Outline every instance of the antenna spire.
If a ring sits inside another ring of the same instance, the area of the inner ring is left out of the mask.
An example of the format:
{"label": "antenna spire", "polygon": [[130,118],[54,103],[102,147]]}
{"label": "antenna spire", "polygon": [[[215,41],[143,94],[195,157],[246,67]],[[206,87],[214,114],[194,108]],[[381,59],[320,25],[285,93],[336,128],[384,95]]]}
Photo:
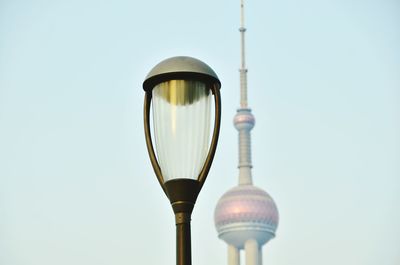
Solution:
{"label": "antenna spire", "polygon": [[247,100],[247,72],[245,60],[245,35],[246,29],[244,25],[244,0],[241,0],[241,21],[239,30],[241,38],[241,66],[239,70],[240,74],[240,91],[241,89],[240,103],[241,107],[246,108],[248,103]]}

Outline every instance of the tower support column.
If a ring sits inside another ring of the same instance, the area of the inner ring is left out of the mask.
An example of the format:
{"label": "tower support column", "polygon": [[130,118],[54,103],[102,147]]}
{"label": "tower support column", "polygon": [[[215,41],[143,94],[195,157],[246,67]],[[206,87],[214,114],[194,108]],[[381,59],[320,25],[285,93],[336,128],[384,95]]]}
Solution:
{"label": "tower support column", "polygon": [[245,251],[246,261],[246,265],[259,265],[259,247],[257,241],[254,239],[250,239],[245,242]]}
{"label": "tower support column", "polygon": [[232,245],[228,245],[228,265],[240,265],[240,256],[239,249]]}

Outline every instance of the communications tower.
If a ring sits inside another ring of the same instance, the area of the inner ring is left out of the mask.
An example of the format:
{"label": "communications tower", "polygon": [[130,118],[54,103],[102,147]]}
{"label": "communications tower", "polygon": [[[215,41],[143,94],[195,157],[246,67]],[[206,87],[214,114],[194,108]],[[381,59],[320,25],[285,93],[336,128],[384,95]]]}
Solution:
{"label": "communications tower", "polygon": [[251,169],[252,169],[251,154],[251,136],[250,132],[255,124],[255,119],[248,104],[247,95],[247,70],[245,62],[245,35],[246,29],[244,25],[244,2],[241,0],[241,23],[239,27],[241,46],[240,89],[240,105],[234,118],[233,123],[239,134],[239,181],[238,185],[230,189],[221,197],[217,204],[214,215],[215,226],[219,237],[228,244],[228,265],[240,265],[240,250],[245,250],[245,265],[262,265],[262,246],[274,237],[278,225],[279,217],[278,211],[275,203],[269,194],[263,190],[253,185]]}

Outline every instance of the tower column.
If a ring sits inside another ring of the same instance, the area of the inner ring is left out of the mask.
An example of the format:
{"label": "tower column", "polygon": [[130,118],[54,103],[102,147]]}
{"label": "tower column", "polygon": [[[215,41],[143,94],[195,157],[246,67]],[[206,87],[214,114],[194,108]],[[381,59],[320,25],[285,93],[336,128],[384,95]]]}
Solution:
{"label": "tower column", "polygon": [[245,109],[241,108],[237,110],[237,113],[234,118],[234,127],[238,130],[239,134],[239,185],[248,185],[252,184],[251,167],[252,169],[251,152],[251,136],[250,132],[255,124],[255,119],[251,112],[251,109],[247,108]]}
{"label": "tower column", "polygon": [[250,239],[245,242],[245,251],[246,261],[246,265],[259,265],[259,247],[257,241],[253,239]]}
{"label": "tower column", "polygon": [[239,249],[232,245],[228,245],[228,265],[240,265],[240,256]]}
{"label": "tower column", "polygon": [[259,263],[257,264],[262,265],[262,246],[259,246],[259,248],[258,253],[259,251],[258,261]]}

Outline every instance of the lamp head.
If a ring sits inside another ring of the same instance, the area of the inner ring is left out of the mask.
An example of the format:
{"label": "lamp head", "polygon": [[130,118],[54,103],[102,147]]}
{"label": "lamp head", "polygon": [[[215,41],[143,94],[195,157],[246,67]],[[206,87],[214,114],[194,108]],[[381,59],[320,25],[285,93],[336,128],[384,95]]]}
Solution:
{"label": "lamp head", "polygon": [[[144,123],[147,148],[154,171],[160,184],[170,201],[175,212],[191,212],[197,197],[208,174],[216,149],[219,134],[221,107],[219,91],[221,84],[216,74],[208,65],[197,59],[191,57],[180,56],[167,59],[156,65],[149,73],[143,83],[143,89],[145,90]],[[210,143],[209,139],[210,133],[211,91],[214,96],[215,113],[213,135]],[[152,113],[156,152],[153,147],[152,136],[150,130],[150,105],[154,106]]]}

